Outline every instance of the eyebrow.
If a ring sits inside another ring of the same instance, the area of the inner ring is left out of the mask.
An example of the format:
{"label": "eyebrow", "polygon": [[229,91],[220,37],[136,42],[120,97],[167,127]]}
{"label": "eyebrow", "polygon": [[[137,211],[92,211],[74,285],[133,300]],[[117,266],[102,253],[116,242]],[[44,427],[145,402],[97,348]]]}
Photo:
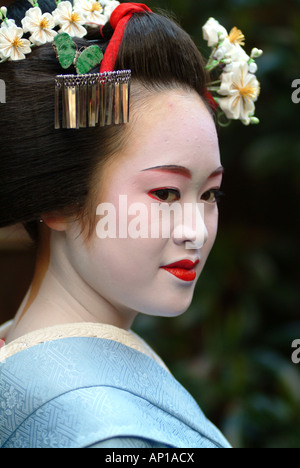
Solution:
{"label": "eyebrow", "polygon": [[[189,170],[183,166],[173,165],[165,165],[161,166],[157,166],[145,169],[140,172],[149,171],[159,171],[168,172],[181,175],[189,179],[193,178],[192,177],[190,170]],[[209,175],[208,179],[215,177],[223,173],[224,169],[221,165],[219,168],[214,171]]]}
{"label": "eyebrow", "polygon": [[224,173],[224,168],[225,167],[221,166],[219,168],[212,172],[208,178],[209,179],[210,179]]}
{"label": "eyebrow", "polygon": [[141,172],[147,171],[151,171],[149,170],[156,171],[160,171],[169,172],[174,174],[178,174],[188,178],[189,179],[193,178],[192,177],[192,175],[190,171],[186,168],[182,166],[174,165],[165,165],[163,166],[157,166],[145,169]]}

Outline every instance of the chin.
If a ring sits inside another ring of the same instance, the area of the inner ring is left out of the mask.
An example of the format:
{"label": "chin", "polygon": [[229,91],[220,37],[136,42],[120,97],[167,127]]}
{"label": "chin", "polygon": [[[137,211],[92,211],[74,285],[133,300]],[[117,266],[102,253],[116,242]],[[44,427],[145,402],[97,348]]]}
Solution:
{"label": "chin", "polygon": [[158,303],[155,308],[151,308],[151,310],[146,311],[142,312],[147,315],[157,316],[162,317],[176,317],[181,315],[185,313],[190,306],[193,298],[193,294],[187,294],[183,291],[181,297],[174,300],[175,296],[171,301],[167,301],[163,304],[160,302],[159,306]]}

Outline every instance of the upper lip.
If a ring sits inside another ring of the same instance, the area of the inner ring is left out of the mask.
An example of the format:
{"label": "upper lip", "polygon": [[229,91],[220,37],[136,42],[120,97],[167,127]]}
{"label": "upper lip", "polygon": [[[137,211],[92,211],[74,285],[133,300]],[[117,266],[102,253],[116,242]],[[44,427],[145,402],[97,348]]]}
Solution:
{"label": "upper lip", "polygon": [[199,263],[199,259],[193,262],[193,261],[186,259],[175,262],[174,262],[174,263],[166,265],[163,265],[162,268],[180,268],[184,269],[189,270],[193,269]]}

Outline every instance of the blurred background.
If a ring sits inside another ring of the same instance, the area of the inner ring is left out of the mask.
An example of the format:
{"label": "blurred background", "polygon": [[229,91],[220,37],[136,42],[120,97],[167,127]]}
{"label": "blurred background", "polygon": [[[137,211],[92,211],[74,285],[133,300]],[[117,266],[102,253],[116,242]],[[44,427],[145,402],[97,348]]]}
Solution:
{"label": "blurred background", "polygon": [[[223,432],[235,448],[300,448],[300,365],[292,362],[292,342],[300,337],[299,219],[300,163],[300,105],[292,102],[292,82],[300,77],[300,1],[284,0],[151,0],[146,5],[155,10],[159,8],[174,13],[178,21],[191,35],[206,59],[210,52],[202,36],[202,26],[211,15],[229,31],[236,25],[246,36],[245,50],[249,55],[253,46],[264,50],[264,55],[257,60],[258,69],[257,76],[261,84],[261,94],[256,107],[256,114],[261,123],[257,126],[246,127],[235,121],[227,129],[219,128],[222,162],[225,167],[223,191],[225,195],[220,204],[220,218],[218,238],[199,283],[190,309],[181,317],[170,319],[140,316],[135,323],[134,330],[150,343],[165,361],[173,374],[191,393],[206,414]],[[34,261],[34,248],[26,241],[17,227],[10,230],[0,230],[0,323],[13,316],[30,282]]]}

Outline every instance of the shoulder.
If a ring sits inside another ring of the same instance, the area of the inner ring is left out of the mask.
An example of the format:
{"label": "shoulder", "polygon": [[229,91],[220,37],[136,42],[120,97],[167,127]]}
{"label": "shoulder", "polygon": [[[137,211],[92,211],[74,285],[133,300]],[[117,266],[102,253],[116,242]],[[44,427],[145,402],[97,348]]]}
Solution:
{"label": "shoulder", "polygon": [[[9,419],[12,423],[8,425],[6,420],[2,425],[0,417],[0,446],[8,440],[11,447],[21,443],[23,437],[25,446],[36,447],[83,447],[95,445],[110,439],[131,437],[135,439],[150,440],[156,443],[172,447],[222,446],[222,439],[192,398],[169,373],[151,358],[122,344],[103,339],[93,338],[68,338],[41,344],[12,356],[1,369],[0,400],[3,410],[6,406],[11,415]],[[13,394],[17,404],[11,408],[8,408]]]}
{"label": "shoulder", "polygon": [[221,439],[212,432],[207,422],[199,420],[198,431],[182,420],[182,414],[170,414],[153,402],[142,397],[122,389],[108,386],[94,386],[92,387],[75,389],[48,402],[28,417],[25,423],[15,431],[10,441],[10,447],[24,439],[26,444],[32,447],[57,448],[85,448],[89,447],[100,448],[120,447],[135,448],[153,448],[157,447],[184,448],[190,447],[216,448],[224,446]]}

